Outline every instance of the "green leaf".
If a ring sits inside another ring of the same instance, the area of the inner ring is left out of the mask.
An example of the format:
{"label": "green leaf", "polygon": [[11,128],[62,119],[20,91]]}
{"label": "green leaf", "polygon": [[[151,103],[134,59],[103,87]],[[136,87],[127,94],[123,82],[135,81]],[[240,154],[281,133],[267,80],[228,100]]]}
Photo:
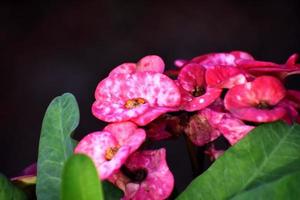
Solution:
{"label": "green leaf", "polygon": [[26,200],[27,198],[27,197],[24,192],[12,184],[5,176],[0,173],[0,200]]}
{"label": "green leaf", "polygon": [[78,125],[79,121],[79,109],[75,97],[71,94],[67,93],[55,98],[48,107],[43,121],[39,145],[37,180],[36,193],[39,200],[59,200],[60,191],[61,177],[64,163],[73,153],[74,142],[71,138],[72,133]]}
{"label": "green leaf", "polygon": [[249,135],[227,151],[204,173],[195,179],[178,198],[179,200],[184,199],[223,199],[299,199],[300,195],[300,132],[300,125],[296,124],[289,126],[281,122],[262,125],[253,130]]}
{"label": "green leaf", "polygon": [[95,167],[91,159],[86,156],[81,154],[77,154],[70,157],[66,163],[63,171],[62,180],[62,187],[61,200],[72,200],[74,199],[79,200],[103,200],[103,194],[100,181]]}
{"label": "green leaf", "polygon": [[105,200],[118,200],[122,198],[124,196],[122,191],[109,182],[107,181],[103,181],[105,182],[102,182],[103,191],[104,191]]}

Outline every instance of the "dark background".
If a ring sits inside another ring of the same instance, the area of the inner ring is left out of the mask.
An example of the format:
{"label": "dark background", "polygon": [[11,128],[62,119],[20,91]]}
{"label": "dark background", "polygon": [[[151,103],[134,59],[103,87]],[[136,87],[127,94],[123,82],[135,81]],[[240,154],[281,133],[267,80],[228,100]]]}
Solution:
{"label": "dark background", "polygon": [[[110,69],[119,64],[126,61],[134,62],[145,55],[152,54],[160,55],[165,61],[168,66],[172,66],[175,58],[190,58],[203,53],[238,50],[249,51],[255,58],[282,63],[293,53],[300,51],[299,1],[154,1],[130,0],[116,1],[71,1],[25,2],[16,1],[2,2],[0,6],[1,89],[0,110],[1,127],[0,138],[0,171],[9,176],[13,176],[28,165],[36,161],[37,157],[38,143],[42,119],[48,104],[54,97],[66,92],[72,92],[76,97],[80,106],[81,120],[76,135],[78,139],[90,132],[101,129],[103,123],[93,117],[90,111],[91,105],[94,100],[93,94],[97,83],[107,75]],[[190,164],[182,140],[167,142],[168,162],[176,177],[177,185],[180,191],[191,179]],[[295,88],[299,88],[297,82],[295,76],[290,84]]]}

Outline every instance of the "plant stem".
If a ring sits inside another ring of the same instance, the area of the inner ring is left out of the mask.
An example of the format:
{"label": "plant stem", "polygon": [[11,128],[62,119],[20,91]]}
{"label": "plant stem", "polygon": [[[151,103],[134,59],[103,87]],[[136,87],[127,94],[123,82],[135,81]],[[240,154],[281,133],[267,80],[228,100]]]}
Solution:
{"label": "plant stem", "polygon": [[185,141],[187,150],[189,155],[190,160],[193,174],[193,177],[195,177],[199,175],[201,171],[201,167],[200,167],[198,158],[197,157],[197,147],[190,141],[188,137],[184,134]]}

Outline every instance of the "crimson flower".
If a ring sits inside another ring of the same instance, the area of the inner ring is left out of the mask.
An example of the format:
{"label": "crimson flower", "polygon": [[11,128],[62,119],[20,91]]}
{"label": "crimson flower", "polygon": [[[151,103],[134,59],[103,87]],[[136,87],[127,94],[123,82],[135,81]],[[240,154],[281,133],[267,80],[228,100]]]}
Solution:
{"label": "crimson flower", "polygon": [[122,122],[120,123],[116,123],[110,124],[105,127],[103,131],[94,132],[89,134],[82,139],[76,147],[74,151],[76,153],[80,153],[88,155],[93,161],[97,169],[100,179],[106,179],[118,170],[125,162],[129,155],[133,153],[144,141],[146,137],[145,131],[137,127],[134,123],[130,122]]}
{"label": "crimson flower", "polygon": [[245,70],[249,73],[255,76],[267,75],[271,75],[276,77],[280,79],[284,79],[288,76],[295,74],[300,74],[300,65],[296,63],[298,58],[298,54],[292,54],[288,59],[285,64],[279,64],[271,62],[252,60],[239,60],[238,63],[239,67]]}
{"label": "crimson flower", "polygon": [[166,160],[166,152],[164,148],[157,150],[149,150],[138,152],[138,151],[131,155],[120,172],[113,175],[109,178],[109,182],[110,181],[122,190],[123,190],[124,194],[123,200],[157,200],[166,199],[171,193],[173,189],[174,185],[174,178],[167,165]]}
{"label": "crimson flower", "polygon": [[235,116],[240,119],[255,122],[269,122],[274,121],[280,119],[285,115],[286,111],[283,107],[278,104],[285,96],[286,91],[284,87],[281,82],[277,79],[271,76],[261,76],[252,81],[241,85],[237,85],[230,89],[229,90],[226,95],[224,101],[225,108],[231,112]]}
{"label": "crimson flower", "polygon": [[222,90],[220,88],[216,88],[207,86],[205,79],[205,68],[204,68],[198,64],[194,63],[189,63],[182,68],[178,76],[178,83],[180,87],[182,96],[182,101],[181,105],[183,110],[190,111],[195,111],[200,110],[206,107],[215,101],[220,95]]}
{"label": "crimson flower", "polygon": [[212,53],[199,56],[196,57],[191,60],[191,62],[195,62],[199,64],[207,69],[211,67],[220,66],[238,66],[238,63],[245,60],[246,61],[250,61],[255,59],[252,56],[246,52],[240,51],[233,51],[229,53]]}

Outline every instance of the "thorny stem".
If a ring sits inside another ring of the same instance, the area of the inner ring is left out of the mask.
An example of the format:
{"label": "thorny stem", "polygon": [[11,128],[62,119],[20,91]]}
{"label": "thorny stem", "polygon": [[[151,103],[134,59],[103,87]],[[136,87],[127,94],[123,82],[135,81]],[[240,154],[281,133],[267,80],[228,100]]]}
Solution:
{"label": "thorny stem", "polygon": [[194,177],[198,176],[201,172],[202,167],[201,169],[200,163],[197,157],[197,147],[190,141],[188,137],[184,134],[184,135],[186,146],[189,156],[192,168],[193,176]]}

